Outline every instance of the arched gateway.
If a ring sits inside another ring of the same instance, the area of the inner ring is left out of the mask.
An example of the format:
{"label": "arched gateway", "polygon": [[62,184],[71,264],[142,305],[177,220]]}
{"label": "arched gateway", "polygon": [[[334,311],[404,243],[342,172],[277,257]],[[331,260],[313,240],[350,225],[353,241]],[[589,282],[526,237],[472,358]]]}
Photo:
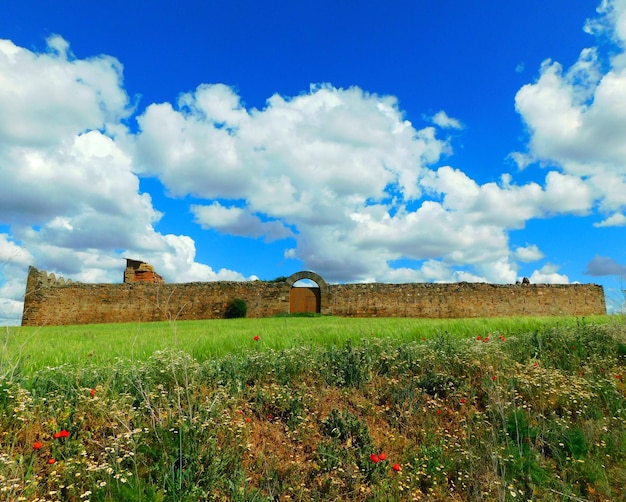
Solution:
{"label": "arched gateway", "polygon": [[[322,277],[315,273],[310,271],[303,271],[292,274],[286,281],[290,288],[290,313],[323,313],[328,305],[328,286]],[[308,279],[316,283],[318,287],[294,287],[295,282],[303,279]]]}

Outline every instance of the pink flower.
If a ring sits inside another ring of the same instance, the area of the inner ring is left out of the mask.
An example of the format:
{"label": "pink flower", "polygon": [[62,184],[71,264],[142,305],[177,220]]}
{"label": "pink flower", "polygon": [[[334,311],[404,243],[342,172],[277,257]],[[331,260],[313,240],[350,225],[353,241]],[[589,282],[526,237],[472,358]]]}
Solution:
{"label": "pink flower", "polygon": [[380,459],[378,455],[374,454],[371,454],[370,456],[370,460],[375,463],[378,463]]}
{"label": "pink flower", "polygon": [[401,471],[401,465],[397,463],[395,464],[393,464],[391,468],[395,471],[397,472]]}

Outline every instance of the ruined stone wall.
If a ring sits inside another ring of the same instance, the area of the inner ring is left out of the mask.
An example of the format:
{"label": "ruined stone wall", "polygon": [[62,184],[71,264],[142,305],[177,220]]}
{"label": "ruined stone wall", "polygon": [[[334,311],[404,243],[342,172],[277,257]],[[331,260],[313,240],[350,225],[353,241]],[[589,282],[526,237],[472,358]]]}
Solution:
{"label": "ruined stone wall", "polygon": [[569,315],[581,316],[599,314],[606,314],[605,298],[602,286],[586,284],[558,285],[535,284],[521,285],[501,285],[478,283],[433,284],[429,283],[387,284],[350,284],[329,286],[327,308],[322,311],[333,315],[359,317],[414,317],[437,318],[534,316]]}
{"label": "ruined stone wall", "polygon": [[124,274],[124,283],[145,282],[161,284],[165,283],[164,278],[155,272],[153,266],[140,260],[127,259],[127,265]]}
{"label": "ruined stone wall", "polygon": [[[247,317],[267,317],[290,312],[289,293],[293,281],[279,282],[215,282],[176,284],[156,284],[144,282],[120,284],[94,284],[66,283],[32,267],[29,271],[22,324],[28,326],[129,322],[223,318],[228,304],[232,299],[242,298],[248,306]],[[321,292],[321,313],[329,315],[360,317],[413,317],[436,318],[511,316],[572,315],[580,316],[606,313],[603,287],[596,285],[499,285],[471,283],[439,284],[365,284],[324,285]]]}
{"label": "ruined stone wall", "polygon": [[57,284],[50,286],[41,282],[42,273],[31,266],[27,283],[22,326],[62,325],[124,322],[143,322],[169,320],[186,320],[223,318],[228,304],[232,299],[241,298],[247,303],[247,317],[266,317],[289,312],[289,287],[286,283],[250,282],[231,282],[227,281],[178,284],[156,284],[145,282],[118,284],[85,284],[75,283],[68,285]]}

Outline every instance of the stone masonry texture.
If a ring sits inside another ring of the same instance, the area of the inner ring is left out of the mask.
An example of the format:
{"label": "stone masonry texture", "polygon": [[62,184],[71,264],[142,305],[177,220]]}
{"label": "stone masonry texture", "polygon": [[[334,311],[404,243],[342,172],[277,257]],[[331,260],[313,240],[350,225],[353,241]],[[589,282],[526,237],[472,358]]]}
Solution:
{"label": "stone masonry texture", "polygon": [[199,282],[180,284],[133,282],[118,284],[87,284],[66,282],[30,267],[27,282],[22,322],[24,326],[64,325],[124,322],[144,322],[170,320],[191,320],[223,318],[229,302],[238,297],[247,303],[247,317],[258,318],[290,313],[290,289],[295,281],[304,278],[313,279],[320,287],[321,314],[350,317],[389,317],[452,318],[565,315],[580,316],[606,314],[605,296],[602,286],[590,284],[557,285],[535,284],[500,285],[480,283],[433,284],[429,283],[388,284],[378,283],[329,285],[320,276],[311,272],[300,272],[283,281],[275,282],[256,281],[246,282]]}

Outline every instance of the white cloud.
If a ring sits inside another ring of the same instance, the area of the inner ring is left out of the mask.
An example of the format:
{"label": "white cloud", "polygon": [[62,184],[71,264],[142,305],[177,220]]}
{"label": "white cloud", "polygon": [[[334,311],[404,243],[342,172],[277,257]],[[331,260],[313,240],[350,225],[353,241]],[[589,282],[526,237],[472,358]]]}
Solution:
{"label": "white cloud", "polygon": [[81,282],[120,282],[124,256],[156,258],[170,281],[243,277],[236,272],[224,270],[214,272],[210,267],[196,263],[194,242],[188,237],[163,235],[153,229],[162,214],[153,207],[150,195],[140,193],[132,152],[127,149],[129,134],[121,122],[131,114],[128,97],[122,85],[122,65],[109,55],[79,60],[72,55],[67,42],[59,36],[49,38],[47,53],[38,53],[19,47],[7,40],[0,40],[0,221],[10,228],[10,237],[3,233],[0,239],[0,318],[12,323],[19,322],[28,264]]}
{"label": "white cloud", "polygon": [[[141,130],[136,142],[136,152],[145,173],[158,176],[171,193],[182,196],[190,194],[210,202],[191,207],[199,224],[225,233],[269,240],[287,236],[293,227],[297,246],[284,252],[286,258],[297,258],[332,281],[377,279],[387,281],[420,277],[436,280],[453,280],[461,276],[477,280],[515,282],[519,256],[509,250],[508,230],[523,228],[528,219],[548,217],[555,214],[586,214],[594,204],[594,188],[570,173],[548,172],[543,186],[532,182],[520,186],[513,184],[511,175],[503,175],[500,183],[479,184],[462,171],[448,166],[432,169],[444,153],[450,153],[450,145],[436,137],[433,127],[417,130],[404,119],[394,97],[371,95],[357,88],[338,89],[328,85],[312,86],[308,93],[291,98],[273,95],[263,110],[245,108],[234,90],[222,85],[202,85],[193,93],[184,94],[175,107],[167,103],[149,106],[139,118]],[[425,271],[394,268],[391,263],[402,258],[418,261],[440,259],[446,268],[472,264],[474,272],[442,269],[436,278]],[[443,111],[436,116],[440,125],[457,125]],[[532,255],[530,247],[523,259]]]}
{"label": "white cloud", "polygon": [[558,200],[561,195],[567,198],[565,206],[576,212],[576,197],[582,198],[578,208],[580,214],[589,210],[591,202],[597,202],[601,210],[608,213],[622,213],[626,207],[626,142],[624,136],[626,129],[626,61],[623,51],[626,34],[626,2],[620,1],[603,1],[598,10],[601,16],[587,23],[587,32],[610,34],[621,50],[606,62],[595,48],[583,49],[576,63],[566,70],[557,62],[547,61],[543,64],[537,82],[523,86],[516,95],[516,107],[528,127],[530,134],[529,152],[517,160],[532,158],[558,167],[570,180],[558,180],[559,189],[555,189],[553,201],[561,211],[565,207]]}
{"label": "white cloud", "polygon": [[247,278],[238,272],[226,269],[221,269],[216,272],[210,266],[195,262],[196,250],[194,240],[187,236],[170,235],[163,236],[163,240],[166,247],[164,252],[143,253],[145,260],[152,264],[159,273],[169,282],[184,282],[230,280],[240,281],[257,279],[255,275]]}
{"label": "white cloud", "polygon": [[448,129],[462,129],[463,127],[459,120],[448,116],[445,111],[441,110],[434,115],[431,120],[436,125],[442,128]]}
{"label": "white cloud", "polygon": [[559,267],[553,264],[546,264],[540,269],[533,272],[529,278],[531,283],[536,284],[569,284],[569,279],[567,275],[557,273]]}
{"label": "white cloud", "polygon": [[603,227],[622,226],[626,226],[626,216],[621,213],[616,213],[603,220],[602,222],[594,223],[594,227]]}
{"label": "white cloud", "polygon": [[29,252],[17,243],[7,234],[2,233],[0,236],[0,325],[14,324],[21,318],[23,307],[23,298],[25,286],[26,272],[28,266],[32,263],[33,257]]}
{"label": "white cloud", "polygon": [[515,248],[514,253],[515,257],[520,261],[527,263],[540,260],[545,256],[535,244],[530,245],[522,246]]}
{"label": "white cloud", "polygon": [[226,207],[217,202],[208,206],[198,205],[192,205],[190,209],[195,216],[196,222],[206,229],[214,229],[226,233],[234,235],[251,237],[255,238],[264,236],[268,242],[293,236],[293,232],[277,220],[264,222],[257,216],[251,213],[247,208],[234,207]]}
{"label": "white cloud", "polygon": [[120,119],[129,115],[127,95],[121,87],[122,66],[116,59],[108,56],[100,56],[84,60],[74,59],[69,53],[69,45],[61,37],[53,36],[48,41],[48,53],[38,54],[17,46],[8,40],[0,40],[0,140],[0,144],[31,146],[39,146],[55,144],[79,130],[107,128],[108,124],[117,124]]}

